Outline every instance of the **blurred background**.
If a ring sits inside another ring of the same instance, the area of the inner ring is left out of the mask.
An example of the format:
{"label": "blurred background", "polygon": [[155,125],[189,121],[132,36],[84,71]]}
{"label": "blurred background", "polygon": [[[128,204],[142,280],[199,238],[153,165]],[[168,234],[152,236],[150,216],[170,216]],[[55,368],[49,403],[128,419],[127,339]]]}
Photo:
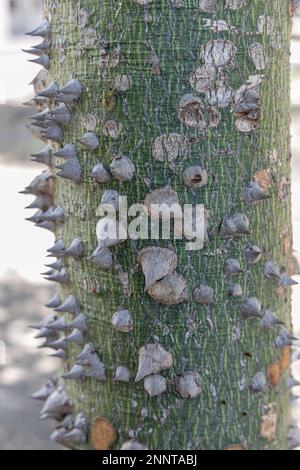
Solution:
{"label": "blurred background", "polygon": [[[37,349],[38,341],[34,339],[35,331],[28,328],[29,324],[37,323],[48,312],[43,306],[50,298],[54,290],[39,274],[45,270],[46,251],[53,243],[53,236],[48,232],[40,231],[24,219],[32,214],[23,207],[31,203],[32,198],[18,194],[43,168],[29,162],[29,154],[41,148],[40,142],[34,141],[30,133],[25,127],[32,112],[31,108],[21,105],[32,96],[32,87],[28,85],[41,67],[26,61],[29,57],[20,50],[29,49],[35,41],[24,36],[25,32],[32,29],[40,22],[42,15],[42,0],[0,0],[0,197],[1,211],[0,276],[0,340],[6,344],[6,365],[0,365],[0,450],[44,450],[57,448],[48,440],[52,430],[51,423],[37,420],[41,404],[32,400],[28,397],[43,385],[48,377],[54,374],[58,369],[58,362],[52,358],[42,349]],[[291,90],[292,112],[292,183],[295,271],[295,279],[300,281],[300,212],[299,208],[300,194],[300,16],[295,16],[294,21],[292,48],[292,86]],[[300,288],[293,290],[293,317],[296,336],[300,337],[300,315],[297,314],[300,306]],[[300,400],[295,399],[292,406],[293,418],[300,424]],[[300,360],[295,367],[295,376],[300,381]],[[300,387],[294,387],[293,393],[300,395]]]}

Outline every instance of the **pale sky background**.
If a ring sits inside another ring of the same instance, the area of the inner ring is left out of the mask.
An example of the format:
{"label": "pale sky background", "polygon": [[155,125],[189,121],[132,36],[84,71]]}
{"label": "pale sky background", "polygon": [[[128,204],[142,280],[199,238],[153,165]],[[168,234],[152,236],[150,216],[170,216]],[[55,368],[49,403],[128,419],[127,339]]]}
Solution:
{"label": "pale sky background", "polygon": [[[46,260],[46,251],[53,243],[53,235],[44,230],[35,228],[33,224],[24,220],[36,211],[25,210],[24,207],[30,204],[35,198],[18,194],[26,186],[44,169],[41,165],[16,166],[0,164],[0,204],[1,216],[0,225],[1,229],[0,236],[0,277],[8,273],[15,272],[30,281],[42,282],[41,272],[45,271],[44,264],[50,260]],[[31,38],[23,35],[11,36],[6,33],[9,26],[7,20],[6,9],[8,2],[0,0],[0,99],[2,104],[12,104],[19,106],[33,95],[33,90],[29,83],[42,67],[27,61],[33,57],[21,51],[21,49],[28,49],[37,42],[38,38]],[[29,27],[35,27],[40,19],[31,11],[32,23]],[[25,156],[29,160],[30,156]]]}

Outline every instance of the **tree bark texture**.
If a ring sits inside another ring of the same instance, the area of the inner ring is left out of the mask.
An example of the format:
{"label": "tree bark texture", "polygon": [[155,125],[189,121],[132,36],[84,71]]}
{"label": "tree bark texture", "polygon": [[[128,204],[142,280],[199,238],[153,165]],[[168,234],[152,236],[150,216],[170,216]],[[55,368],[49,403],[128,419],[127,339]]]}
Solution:
{"label": "tree bark texture", "polygon": [[[282,272],[290,273],[291,241],[289,115],[289,57],[290,21],[288,0],[233,0],[223,1],[203,0],[45,0],[45,14],[52,26],[51,64],[47,81],[56,80],[61,87],[73,77],[81,82],[83,91],[72,111],[72,122],[65,127],[63,144],[74,143],[89,131],[99,138],[99,147],[92,151],[78,144],[83,177],[80,183],[56,177],[55,205],[64,208],[65,222],[56,229],[56,239],[63,238],[67,247],[75,239],[80,239],[85,245],[85,256],[62,258],[71,281],[59,289],[62,300],[71,294],[78,298],[82,311],[91,321],[85,341],[93,344],[105,368],[105,380],[99,381],[89,378],[65,381],[75,414],[84,413],[88,422],[88,442],[77,447],[86,449],[95,447],[98,431],[103,446],[120,449],[125,442],[138,442],[149,449],[223,449],[232,446],[248,449],[287,449],[288,407],[287,378],[289,374],[289,340],[276,344],[281,325],[264,328],[261,317],[270,309],[290,329],[290,289],[283,280]],[[112,249],[116,265],[106,272],[87,259],[97,247],[96,226],[99,219],[97,211],[104,190],[113,189],[128,197],[128,204],[142,202],[153,190],[168,186],[177,192],[181,204],[205,204],[208,220],[208,237],[202,251],[186,251],[185,240],[130,240]],[[146,246],[168,247],[178,255],[177,271],[187,282],[188,300],[172,305],[161,304],[144,291],[145,279],[138,260],[139,251]],[[166,392],[151,397],[144,387],[144,380],[134,381],[138,366],[140,348],[150,344],[159,345],[172,354],[173,364],[158,372],[166,379]],[[108,166],[119,153],[128,156],[134,165],[135,173],[130,182],[115,179],[98,185],[89,175],[97,162]],[[120,308],[131,310],[134,330],[125,333],[114,328],[111,317]],[[185,170],[196,165],[207,171],[207,184],[195,189],[183,177]],[[64,365],[64,373],[71,369],[84,345],[70,343]],[[213,301],[196,302],[195,290],[200,284],[213,288]],[[132,374],[129,383],[115,380],[114,375],[118,366],[126,366]],[[257,246],[263,256],[256,262],[244,248]],[[267,260],[275,263],[281,274],[268,275]],[[95,418],[104,418],[107,425],[95,430]],[[240,263],[239,270],[229,263],[233,259]],[[109,439],[110,426],[117,432]],[[186,394],[182,381],[183,376],[187,381]],[[63,163],[57,156],[54,163]]]}

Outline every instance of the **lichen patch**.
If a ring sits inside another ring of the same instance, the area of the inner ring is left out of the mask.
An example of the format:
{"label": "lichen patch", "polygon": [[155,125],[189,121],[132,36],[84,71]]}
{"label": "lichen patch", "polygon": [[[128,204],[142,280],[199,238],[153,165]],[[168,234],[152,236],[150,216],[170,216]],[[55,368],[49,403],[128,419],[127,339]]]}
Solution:
{"label": "lichen patch", "polygon": [[216,72],[215,68],[209,65],[204,65],[200,67],[190,74],[189,80],[190,84],[194,91],[206,94],[210,90],[214,83],[216,76]]}
{"label": "lichen patch", "polygon": [[276,404],[272,403],[267,405],[266,410],[266,414],[263,415],[260,427],[260,435],[269,442],[272,442],[276,437],[277,423],[277,419]]}
{"label": "lichen patch", "polygon": [[226,67],[230,68],[234,67],[235,63],[235,58],[237,50],[236,46],[232,42],[228,40],[219,40],[212,40],[205,44],[201,46],[200,53],[200,60],[206,64],[217,68],[221,68]]}
{"label": "lichen patch", "polygon": [[158,161],[164,161],[166,160],[171,163],[178,158],[185,159],[187,156],[188,147],[188,143],[187,138],[180,134],[176,133],[172,133],[168,134],[163,134],[157,137],[153,142],[152,151],[154,159]]}
{"label": "lichen patch", "polygon": [[111,422],[105,418],[101,417],[96,417],[93,423],[92,430],[92,441],[94,449],[99,450],[108,450],[112,448],[117,438],[117,434],[115,429]]}
{"label": "lichen patch", "polygon": [[260,169],[256,171],[253,178],[256,183],[258,183],[261,188],[263,188],[264,191],[266,191],[272,187],[272,176],[269,170],[267,169]]}

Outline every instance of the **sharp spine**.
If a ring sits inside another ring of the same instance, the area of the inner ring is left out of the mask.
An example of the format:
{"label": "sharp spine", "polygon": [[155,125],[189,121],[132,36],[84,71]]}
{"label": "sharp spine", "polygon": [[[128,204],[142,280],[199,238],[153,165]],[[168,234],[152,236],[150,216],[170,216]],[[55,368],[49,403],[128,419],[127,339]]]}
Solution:
{"label": "sharp spine", "polygon": [[60,295],[57,293],[56,293],[45,306],[48,308],[54,308],[54,309],[58,307],[61,303]]}
{"label": "sharp spine", "polygon": [[292,388],[296,386],[299,386],[300,385],[300,381],[296,380],[294,377],[290,376],[289,378],[288,376],[287,384],[288,388]]}
{"label": "sharp spine", "polygon": [[47,210],[48,210],[52,203],[52,198],[46,195],[37,195],[35,199],[30,205],[25,208],[28,209],[39,209],[43,211],[43,212]]}
{"label": "sharp spine", "polygon": [[60,92],[64,94],[67,94],[79,97],[82,92],[82,86],[79,80],[75,79],[71,79],[68,83],[61,88]]}
{"label": "sharp spine", "polygon": [[69,313],[73,315],[75,315],[80,312],[80,305],[78,301],[74,295],[69,295],[65,301],[61,304],[61,302],[60,302],[55,309],[56,312],[63,313]]}
{"label": "sharp spine", "polygon": [[42,195],[53,196],[54,191],[54,187],[53,183],[54,181],[54,177],[52,173],[48,171],[46,171],[39,175],[26,187],[24,191],[21,191],[21,194],[31,194],[37,196]]}
{"label": "sharp spine", "polygon": [[48,324],[47,327],[48,328],[53,331],[56,332],[63,332],[69,329],[70,329],[70,325],[69,325],[64,317],[61,317],[56,320]]}
{"label": "sharp spine", "polygon": [[265,275],[268,279],[273,276],[279,279],[280,279],[280,271],[278,266],[273,262],[269,260],[265,262],[264,269],[264,273]]}
{"label": "sharp spine", "polygon": [[50,355],[52,357],[58,358],[63,360],[67,358],[67,354],[66,351],[62,350],[59,350]]}
{"label": "sharp spine", "polygon": [[58,151],[54,153],[54,156],[61,158],[68,159],[77,158],[78,153],[77,146],[74,144],[66,144],[63,148]]}
{"label": "sharp spine", "polygon": [[60,259],[52,263],[46,265],[46,267],[48,267],[55,270],[60,271],[63,267],[64,266],[62,260]]}
{"label": "sharp spine", "polygon": [[39,330],[43,327],[47,327],[47,324],[55,320],[56,318],[56,316],[52,313],[48,315],[47,315],[43,320],[36,324],[29,325],[30,328],[34,329]]}
{"label": "sharp spine", "polygon": [[22,52],[33,55],[39,56],[43,54],[43,50],[42,52],[41,50],[34,47],[30,48],[32,49],[22,49]]}
{"label": "sharp spine", "polygon": [[72,342],[80,345],[84,344],[85,340],[84,336],[82,331],[78,329],[74,329],[70,335],[65,338],[67,342]]}
{"label": "sharp spine", "polygon": [[278,283],[278,287],[287,288],[298,284],[298,282],[294,280],[285,273],[281,273],[280,276]]}
{"label": "sharp spine", "polygon": [[49,347],[53,349],[58,350],[62,349],[63,350],[67,350],[68,348],[68,343],[63,337],[49,343],[48,346]]}
{"label": "sharp spine", "polygon": [[66,249],[65,243],[64,243],[63,239],[58,239],[53,246],[46,251],[52,255],[50,256],[54,256],[58,258],[63,257]]}
{"label": "sharp spine", "polygon": [[270,310],[266,310],[263,312],[263,316],[260,323],[261,323],[262,326],[266,328],[271,328],[277,325],[284,325],[284,322],[280,321],[275,314]]}
{"label": "sharp spine", "polygon": [[39,331],[34,337],[36,339],[44,338],[48,338],[53,336],[53,331],[49,330],[48,327],[42,327]]}
{"label": "sharp spine", "polygon": [[77,379],[82,378],[85,376],[84,369],[81,365],[75,364],[67,373],[63,375],[63,378],[66,379]]}
{"label": "sharp spine", "polygon": [[58,124],[65,126],[71,123],[71,114],[67,106],[63,103],[57,107],[50,110],[49,115],[49,119],[57,123]]}
{"label": "sharp spine", "polygon": [[52,222],[47,221],[43,221],[36,224],[34,225],[38,228],[44,229],[49,231],[53,233],[55,233],[56,227],[54,223]]}
{"label": "sharp spine", "polygon": [[33,394],[31,396],[32,400],[33,399],[44,401],[48,398],[55,389],[57,385],[57,378],[50,378],[46,383],[46,384]]}
{"label": "sharp spine", "polygon": [[26,33],[26,35],[33,36],[33,37],[37,36],[45,38],[51,35],[51,26],[48,20],[45,17],[38,27],[31,31]]}
{"label": "sharp spine", "polygon": [[68,284],[69,282],[69,276],[65,268],[60,271],[57,271],[55,272],[51,275],[47,277],[46,276],[46,280],[53,282],[56,282],[62,284]]}
{"label": "sharp spine", "polygon": [[43,54],[38,57],[34,59],[29,60],[29,62],[39,65],[43,66],[45,69],[49,69],[50,65],[50,58],[48,54]]}
{"label": "sharp spine", "polygon": [[83,257],[85,252],[85,248],[83,243],[82,241],[78,239],[74,239],[71,244],[65,251],[65,256],[71,256],[75,258],[79,258]]}
{"label": "sharp spine", "polygon": [[38,346],[38,349],[50,348],[52,347],[51,344],[57,340],[57,337],[56,336],[52,336],[54,337],[47,338],[45,342],[42,344]]}
{"label": "sharp spine", "polygon": [[37,212],[30,217],[26,218],[25,220],[29,222],[38,223],[42,220],[43,211],[39,210]]}
{"label": "sharp spine", "polygon": [[87,133],[82,136],[82,137],[78,139],[78,142],[82,144],[84,146],[89,150],[94,150],[98,148],[100,144],[99,141],[99,140],[95,134],[91,132],[87,132]]}
{"label": "sharp spine", "polygon": [[275,340],[275,347],[277,348],[281,348],[287,346],[292,346],[293,342],[294,341],[298,339],[292,336],[288,330],[284,327],[283,326],[280,330],[278,335]]}
{"label": "sharp spine", "polygon": [[41,415],[48,414],[54,417],[62,415],[63,417],[71,411],[70,401],[68,396],[63,386],[59,386],[48,398],[45,403],[41,411]]}
{"label": "sharp spine", "polygon": [[47,51],[49,50],[51,46],[49,41],[46,39],[44,40],[40,43],[36,45],[33,46],[34,49],[42,51]]}
{"label": "sharp spine", "polygon": [[52,147],[49,145],[48,145],[45,147],[39,152],[31,155],[31,161],[47,165],[47,166],[52,167],[53,162],[52,158]]}
{"label": "sharp spine", "polygon": [[71,158],[73,159],[68,159],[65,163],[61,165],[57,165],[56,168],[60,170],[62,170],[57,173],[57,176],[67,179],[76,183],[80,183],[82,179],[83,170],[80,162],[77,158]]}
{"label": "sharp spine", "polygon": [[58,143],[62,143],[64,135],[63,136],[63,131],[60,127],[56,125],[52,125],[52,126],[46,128],[42,133],[42,137],[48,140],[51,140]]}
{"label": "sharp spine", "polygon": [[69,326],[72,328],[83,331],[84,332],[88,331],[90,322],[86,315],[85,316],[82,312],[75,317],[75,318],[70,324]]}
{"label": "sharp spine", "polygon": [[51,99],[54,99],[58,94],[58,89],[59,91],[58,85],[56,81],[53,81],[51,84],[39,93],[39,97],[43,97]]}
{"label": "sharp spine", "polygon": [[76,444],[85,443],[87,438],[86,433],[85,433],[81,430],[77,428],[75,428],[71,430],[71,431],[64,435],[64,439],[71,442],[70,443]]}
{"label": "sharp spine", "polygon": [[51,221],[57,223],[63,223],[65,219],[65,217],[63,209],[61,207],[58,207],[54,208],[49,208],[48,211],[44,212],[42,216],[42,219],[46,221]]}
{"label": "sharp spine", "polygon": [[48,119],[49,117],[49,108],[47,108],[42,111],[30,117],[31,120],[38,121],[42,122]]}
{"label": "sharp spine", "polygon": [[77,102],[78,97],[74,95],[67,94],[61,93],[59,93],[56,98],[56,101],[62,103],[67,104],[65,105],[73,106],[75,102],[76,100]]}

